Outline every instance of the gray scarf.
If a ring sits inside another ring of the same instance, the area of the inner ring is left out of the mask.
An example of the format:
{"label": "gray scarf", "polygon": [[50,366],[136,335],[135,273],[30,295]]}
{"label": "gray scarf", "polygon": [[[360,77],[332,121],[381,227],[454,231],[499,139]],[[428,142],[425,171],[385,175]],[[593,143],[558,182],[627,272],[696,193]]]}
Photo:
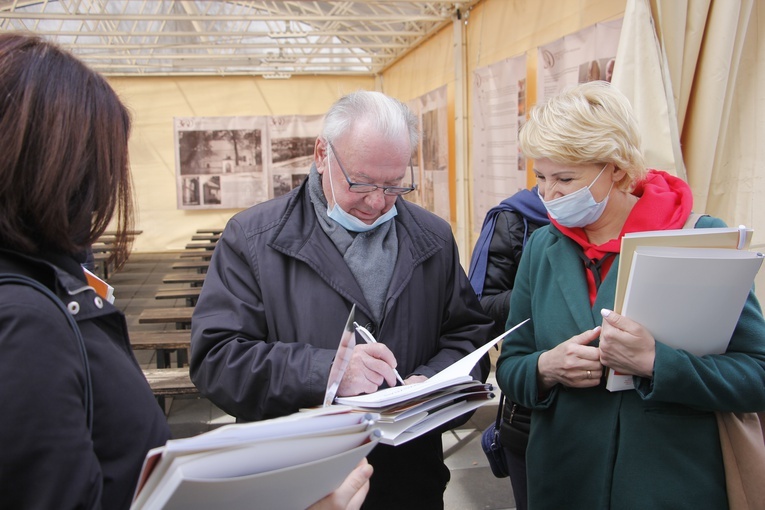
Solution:
{"label": "gray scarf", "polygon": [[369,231],[360,233],[350,232],[328,217],[327,212],[328,204],[321,185],[321,177],[313,164],[309,174],[308,185],[309,195],[315,210],[320,225],[342,254],[345,262],[357,281],[374,316],[374,320],[379,323],[383,316],[385,300],[397,258],[398,244],[395,225],[395,221],[388,221]]}

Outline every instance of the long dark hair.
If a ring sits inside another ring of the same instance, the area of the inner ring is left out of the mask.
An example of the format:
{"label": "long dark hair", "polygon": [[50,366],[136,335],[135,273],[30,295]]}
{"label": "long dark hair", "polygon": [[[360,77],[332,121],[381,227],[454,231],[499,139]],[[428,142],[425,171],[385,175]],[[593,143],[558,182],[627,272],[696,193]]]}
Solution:
{"label": "long dark hair", "polygon": [[42,252],[54,252],[74,255],[83,252],[104,232],[116,214],[118,234],[114,252],[116,266],[120,267],[127,259],[131,239],[126,232],[133,227],[133,210],[128,158],[128,143],[131,121],[129,112],[105,79],[65,50],[36,36],[17,33],[0,33],[0,241],[2,247],[33,255]]}

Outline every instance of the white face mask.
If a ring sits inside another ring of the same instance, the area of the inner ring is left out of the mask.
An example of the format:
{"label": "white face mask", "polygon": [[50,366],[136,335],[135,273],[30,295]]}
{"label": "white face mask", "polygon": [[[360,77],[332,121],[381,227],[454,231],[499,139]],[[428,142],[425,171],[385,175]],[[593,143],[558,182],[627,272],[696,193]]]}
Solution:
{"label": "white face mask", "polygon": [[576,227],[584,227],[598,220],[605,210],[613,183],[606,197],[599,203],[595,201],[590,189],[602,174],[608,165],[607,163],[590,185],[567,195],[546,202],[541,196],[544,205],[552,218],[561,225],[571,228]]}
{"label": "white face mask", "polygon": [[335,197],[333,182],[331,175],[331,166],[328,157],[327,161],[328,173],[334,206],[330,209],[328,206],[327,212],[328,216],[347,230],[354,232],[367,232],[377,227],[383,223],[391,219],[397,215],[397,211],[395,205],[385,213],[379,217],[371,224],[367,224],[344,210],[340,207]]}

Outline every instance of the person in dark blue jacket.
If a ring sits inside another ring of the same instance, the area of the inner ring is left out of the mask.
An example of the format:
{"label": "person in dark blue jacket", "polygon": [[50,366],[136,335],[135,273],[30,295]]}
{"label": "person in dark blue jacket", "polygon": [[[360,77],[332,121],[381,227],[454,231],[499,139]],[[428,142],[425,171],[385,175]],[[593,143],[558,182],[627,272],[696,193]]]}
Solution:
{"label": "person in dark blue jacket", "polygon": [[[530,235],[538,228],[550,222],[536,186],[530,190],[524,189],[513,194],[488,211],[472,256],[469,272],[469,279],[484,309],[494,321],[493,337],[505,332],[514,281],[523,250]],[[506,462],[506,471],[510,479],[517,510],[526,510],[526,473],[525,454],[530,425],[531,410],[505,398],[499,437]]]}

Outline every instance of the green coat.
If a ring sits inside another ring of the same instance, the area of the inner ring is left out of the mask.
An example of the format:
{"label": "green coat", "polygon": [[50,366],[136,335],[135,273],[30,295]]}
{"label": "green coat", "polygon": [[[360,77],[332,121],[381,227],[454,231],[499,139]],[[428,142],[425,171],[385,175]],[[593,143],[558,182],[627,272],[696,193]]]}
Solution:
{"label": "green coat", "polygon": [[[636,378],[637,390],[610,392],[605,389],[605,376],[598,387],[587,389],[566,388],[558,385],[545,397],[539,399],[536,372],[538,355],[571,337],[602,324],[601,308],[613,309],[618,257],[602,283],[594,306],[590,307],[584,268],[579,254],[581,248],[552,225],[538,229],[527,243],[519,268],[512,297],[508,327],[530,317],[532,321],[504,341],[497,369],[497,381],[509,399],[533,409],[531,435],[526,457],[530,509],[723,509],[728,507],[718,431],[713,410],[746,412],[765,410],[765,321],[754,293],[750,293],[726,354],[699,357],[657,343],[653,380]],[[702,217],[697,226],[703,228],[725,226],[718,218]]]}

